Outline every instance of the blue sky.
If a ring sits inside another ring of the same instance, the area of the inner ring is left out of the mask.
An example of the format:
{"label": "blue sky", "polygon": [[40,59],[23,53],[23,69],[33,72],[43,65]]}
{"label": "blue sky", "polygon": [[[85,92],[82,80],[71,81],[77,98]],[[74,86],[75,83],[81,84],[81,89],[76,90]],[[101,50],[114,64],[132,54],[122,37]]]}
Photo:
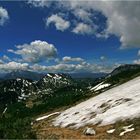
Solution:
{"label": "blue sky", "polygon": [[[73,5],[65,2],[61,8],[57,2],[49,3],[45,2],[21,1],[20,2],[16,1],[8,2],[0,1],[0,21],[3,17],[3,22],[0,26],[0,52],[1,62],[0,67],[1,71],[9,71],[17,69],[21,69],[37,71],[44,72],[98,72],[107,72],[112,70],[116,66],[120,64],[131,63],[139,63],[139,58],[138,54],[139,48],[139,41],[133,39],[133,34],[130,36],[125,36],[129,33],[131,34],[132,31],[124,33],[125,31],[130,28],[127,23],[125,12],[119,13],[118,11],[118,21],[122,15],[122,23],[124,18],[126,20],[122,26],[121,23],[116,23],[110,15],[107,15],[108,11],[101,11],[100,4],[97,4],[97,7],[93,7],[85,6],[86,8],[82,7],[82,2],[80,6],[75,3]],[[2,9],[7,10],[7,15],[5,15]],[[110,24],[114,21],[113,25],[116,24],[113,28]],[[113,9],[115,13],[120,7],[118,5],[118,9]],[[126,6],[127,11],[129,7],[129,2]],[[119,29],[120,26],[124,27],[123,29]],[[114,28],[118,26],[118,31]],[[30,44],[36,42],[34,46]],[[84,14],[88,14],[86,18]],[[49,46],[53,43],[53,47]],[[40,43],[44,42],[43,45]],[[126,27],[126,30],[123,31]],[[31,51],[34,50],[35,52]]]}

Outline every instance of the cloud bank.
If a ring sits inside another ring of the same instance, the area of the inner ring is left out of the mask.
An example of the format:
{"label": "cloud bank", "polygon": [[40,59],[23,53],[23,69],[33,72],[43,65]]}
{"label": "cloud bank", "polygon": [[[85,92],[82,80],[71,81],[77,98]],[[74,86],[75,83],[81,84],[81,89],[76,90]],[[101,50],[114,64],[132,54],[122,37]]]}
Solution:
{"label": "cloud bank", "polygon": [[15,70],[28,70],[29,68],[29,64],[25,63],[19,63],[12,61],[8,63],[6,63],[0,64],[0,71],[5,72],[9,72]]}

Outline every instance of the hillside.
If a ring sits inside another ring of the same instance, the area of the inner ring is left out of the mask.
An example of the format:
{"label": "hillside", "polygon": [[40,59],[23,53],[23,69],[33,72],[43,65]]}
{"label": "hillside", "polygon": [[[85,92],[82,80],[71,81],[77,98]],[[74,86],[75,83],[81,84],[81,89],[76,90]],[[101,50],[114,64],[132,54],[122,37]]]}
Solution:
{"label": "hillside", "polygon": [[92,93],[93,91],[95,95],[96,92],[98,94],[104,91],[114,87],[122,84],[138,76],[140,76],[140,65],[124,64],[126,65],[122,65],[116,68],[109,74],[104,78],[99,79],[97,80],[97,84],[93,86],[90,89]]}
{"label": "hillside", "polygon": [[140,92],[139,94],[140,88],[140,77],[138,77],[126,83],[102,93],[99,95],[79,104],[61,113],[61,115],[57,117],[53,123],[55,126],[66,127],[70,126],[72,128],[78,128],[87,125],[88,124],[96,125],[94,124],[103,125],[107,125],[112,124],[118,121],[128,119],[132,119],[140,117]]}
{"label": "hillside", "polygon": [[[36,132],[37,138],[53,139],[57,138],[58,139],[110,139],[139,139],[140,137],[139,133],[140,133],[140,106],[140,77],[131,80],[119,86],[115,87],[87,100],[68,109],[65,110],[61,109],[55,111],[57,112],[51,112],[46,115],[37,118],[35,122],[32,127]],[[88,128],[92,129],[90,130],[95,130],[95,135],[85,135],[84,132]]]}
{"label": "hillside", "polygon": [[[105,136],[107,131],[106,127],[111,126],[114,128],[118,123],[118,121],[124,121],[118,125],[122,127],[126,125],[130,125],[132,123],[139,128],[137,124],[139,124],[137,120],[135,122],[135,115],[132,115],[131,112],[127,113],[129,109],[137,113],[139,97],[139,85],[140,79],[138,76],[139,74],[139,67],[127,66],[121,66],[116,69],[111,73],[104,78],[90,79],[91,78],[74,79],[70,76],[65,74],[61,74],[49,73],[37,81],[32,81],[34,80],[20,78],[4,80],[0,82],[0,124],[1,122],[0,131],[0,137],[3,138],[47,138],[55,138],[49,133],[51,128],[51,134],[59,132],[60,139],[63,135],[59,131],[69,132],[65,137],[67,139],[69,135],[73,138],[88,138],[82,132],[85,127],[88,126],[94,127],[98,132],[97,126],[101,126],[100,129],[103,128],[104,132],[103,136]],[[125,120],[129,120],[132,122],[125,124]],[[126,110],[124,114],[123,113],[121,117],[122,109]],[[117,137],[121,131],[117,131]],[[130,120],[130,116],[132,117],[132,121]],[[117,125],[116,129],[120,129]],[[132,78],[138,77],[136,79]],[[135,106],[137,108],[134,110]],[[129,81],[130,79],[134,80]],[[130,82],[125,83],[126,81]],[[98,135],[96,135],[99,139]]]}

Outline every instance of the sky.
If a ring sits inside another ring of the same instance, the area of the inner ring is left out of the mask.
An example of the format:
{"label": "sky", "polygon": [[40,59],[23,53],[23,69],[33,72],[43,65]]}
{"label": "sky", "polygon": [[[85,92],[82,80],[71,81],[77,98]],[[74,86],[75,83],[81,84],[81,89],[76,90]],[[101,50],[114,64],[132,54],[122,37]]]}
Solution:
{"label": "sky", "polygon": [[116,67],[122,64],[140,64],[140,49],[139,51],[140,43],[140,1],[108,1],[104,0],[96,1],[91,0],[87,1],[82,0],[61,0],[55,1],[41,0],[37,1],[29,0],[27,1],[0,1],[0,72],[9,72],[15,70],[27,70],[39,72],[52,72],[56,73],[61,72],[68,73],[89,72],[93,73],[98,72],[110,72]]}

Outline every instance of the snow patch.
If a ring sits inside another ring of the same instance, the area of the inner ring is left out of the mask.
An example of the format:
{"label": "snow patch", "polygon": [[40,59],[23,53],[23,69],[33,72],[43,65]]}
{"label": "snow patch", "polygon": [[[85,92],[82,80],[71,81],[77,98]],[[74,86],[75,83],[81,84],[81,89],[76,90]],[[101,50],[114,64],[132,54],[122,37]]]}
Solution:
{"label": "snow patch", "polygon": [[91,90],[97,91],[104,88],[108,87],[112,84],[102,82],[100,83],[94,87],[89,90],[93,91]]}
{"label": "snow patch", "polygon": [[6,114],[5,113],[7,110],[7,106],[2,113],[2,114]]}
{"label": "snow patch", "polygon": [[111,129],[106,131],[108,132],[106,133],[110,134],[114,133],[115,129]]}
{"label": "snow patch", "polygon": [[124,134],[135,130],[134,128],[130,128],[134,125],[133,124],[128,126],[123,127],[123,129],[124,131],[119,134],[119,136],[123,136]]}
{"label": "snow patch", "polygon": [[[121,120],[132,119],[138,117],[140,117],[140,77],[138,77],[130,81],[119,86],[113,88],[101,94],[79,104],[66,110],[63,112],[57,117],[55,119],[53,123],[54,126],[66,127],[70,126],[73,128],[77,128],[92,124],[93,125],[97,124],[101,126],[106,125],[112,124],[116,122]],[[75,113],[78,112],[80,113]]]}
{"label": "snow patch", "polygon": [[21,81],[21,78],[18,78],[15,80],[20,81]]}
{"label": "snow patch", "polygon": [[38,121],[43,120],[51,116],[55,115],[60,114],[60,112],[56,112],[54,113],[40,117],[35,120]]}
{"label": "snow patch", "polygon": [[52,78],[52,75],[48,74],[46,75],[51,78]]}

